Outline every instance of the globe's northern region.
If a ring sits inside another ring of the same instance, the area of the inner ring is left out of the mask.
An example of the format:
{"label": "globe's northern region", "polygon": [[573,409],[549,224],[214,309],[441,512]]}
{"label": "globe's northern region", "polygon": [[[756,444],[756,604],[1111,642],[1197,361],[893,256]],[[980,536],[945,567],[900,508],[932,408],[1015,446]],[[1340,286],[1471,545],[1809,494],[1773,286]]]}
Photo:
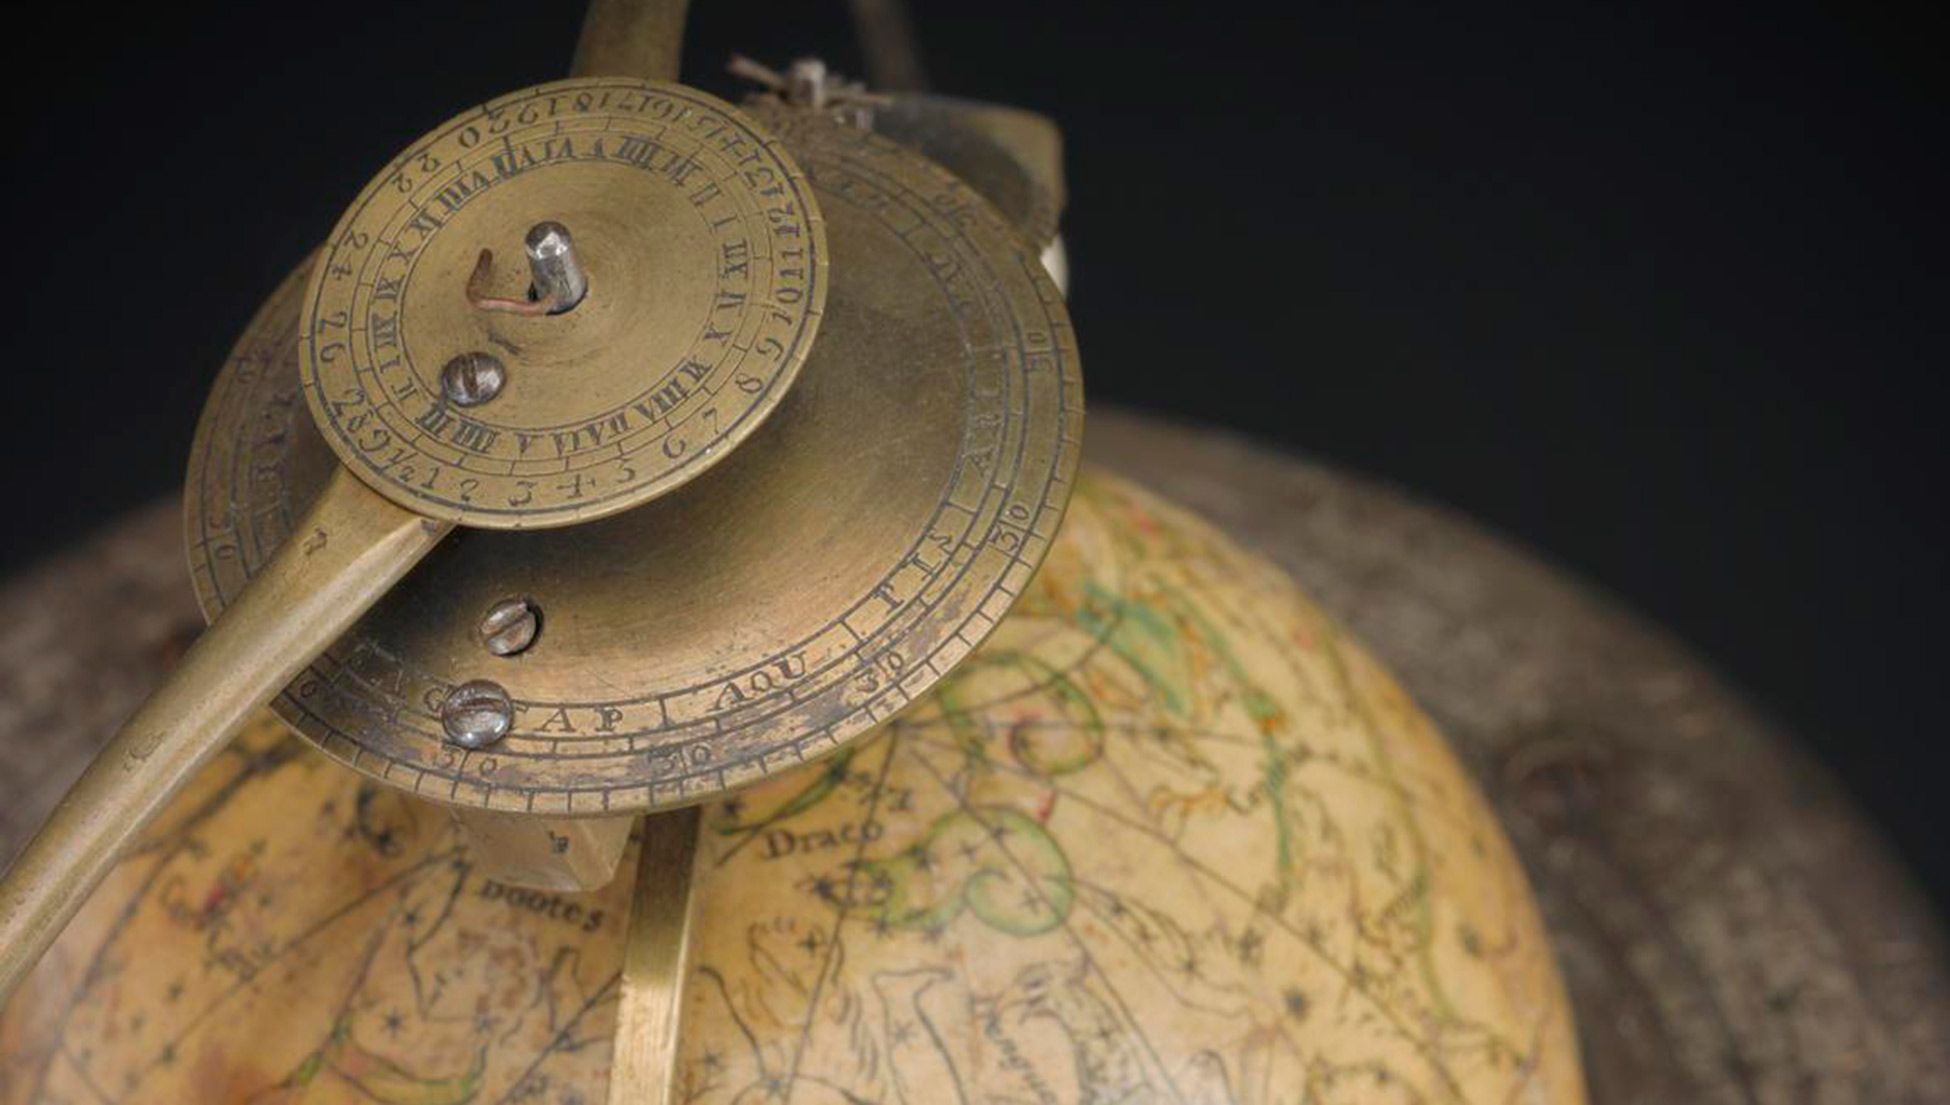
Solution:
{"label": "globe's northern region", "polygon": [[[1568,1009],[1522,874],[1490,814],[1437,735],[1395,684],[1274,570],[1197,521],[1130,486],[1095,474],[1082,483],[1052,554],[1015,613],[935,694],[849,752],[707,808],[706,880],[678,1074],[683,1100],[704,1103],[1159,1103],[1582,1102]],[[90,903],[0,1021],[0,1101],[512,1103],[590,1105],[603,1100],[628,887],[575,896],[518,891],[481,877],[443,812],[331,766],[266,718],[198,779]]]}

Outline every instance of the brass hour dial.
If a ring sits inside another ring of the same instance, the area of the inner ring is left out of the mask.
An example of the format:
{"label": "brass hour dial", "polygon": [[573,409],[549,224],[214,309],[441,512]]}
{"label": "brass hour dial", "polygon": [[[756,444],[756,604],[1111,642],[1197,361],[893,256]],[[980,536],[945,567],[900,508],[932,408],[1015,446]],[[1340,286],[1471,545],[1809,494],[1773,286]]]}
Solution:
{"label": "brass hour dial", "polygon": [[[338,458],[373,489],[416,513],[478,528],[541,528],[610,515],[665,493],[700,474],[756,429],[786,393],[810,348],[828,286],[825,235],[803,175],[775,139],[732,106],[683,86],[630,79],[574,79],[530,88],[463,113],[413,145],[365,188],[330,237],[303,298],[299,366],[307,404]],[[542,284],[558,282],[565,254],[575,277],[572,295]]]}

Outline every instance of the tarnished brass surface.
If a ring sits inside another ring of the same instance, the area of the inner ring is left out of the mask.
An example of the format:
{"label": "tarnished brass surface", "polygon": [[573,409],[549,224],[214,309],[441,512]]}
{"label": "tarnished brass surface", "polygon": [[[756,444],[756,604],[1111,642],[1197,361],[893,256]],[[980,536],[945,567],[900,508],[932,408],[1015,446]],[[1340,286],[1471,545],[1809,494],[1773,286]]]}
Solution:
{"label": "tarnished brass surface", "polygon": [[679,75],[682,41],[689,0],[590,0],[570,67],[572,76],[629,76],[652,80],[676,80]]}
{"label": "tarnished brass surface", "polygon": [[[254,708],[282,688],[460,521],[494,527],[558,526],[623,510],[687,482],[751,433],[789,388],[816,331],[826,286],[824,236],[803,175],[773,140],[728,105],[680,86],[609,77],[561,82],[517,92],[459,117],[405,153],[361,193],[330,238],[297,312],[297,369],[309,409],[346,466],[323,465],[323,491],[276,555],[260,546],[252,583],[222,593],[226,612],[77,784],[0,886],[0,1001],[57,934],[129,840]],[[547,228],[560,248],[565,221],[583,228],[577,262],[559,253],[553,289],[532,312],[518,294],[491,298],[516,311],[488,310],[495,246],[509,254]],[[491,387],[456,386],[454,366],[492,361]],[[192,502],[192,523],[235,506],[235,498]],[[195,549],[216,560],[243,550],[205,540]]]}
{"label": "tarnished brass surface", "polygon": [[917,150],[956,174],[996,205],[1036,247],[1045,247],[1055,239],[1066,196],[1060,131],[1047,116],[1012,107],[924,93],[902,93],[873,109],[873,130]]}
{"label": "tarnished brass surface", "polygon": [[[526,870],[534,837],[502,814],[600,815],[575,862],[546,860],[527,881],[592,885],[614,864],[620,813],[688,804],[798,763],[886,720],[940,679],[999,623],[1053,538],[1074,477],[1082,406],[1075,348],[1059,293],[1007,224],[961,182],[893,143],[785,110],[771,121],[822,167],[821,187],[849,208],[851,312],[794,424],[760,435],[810,354],[830,285],[823,224],[807,178],[777,140],[728,105],[684,87],[627,76],[587,76],[519,91],[456,117],[405,152],[354,200],[311,268],[301,297],[289,280],[244,339],[200,426],[189,513],[192,559],[211,630],[89,770],[0,886],[0,1002],[140,830],[257,705],[317,659],[280,699],[289,718],[357,768],[470,811],[506,870]],[[578,72],[672,73],[684,4],[601,3],[578,50]],[[617,524],[550,543],[539,535],[459,545],[326,658],[318,655],[457,525],[528,532],[609,518]],[[441,726],[441,703],[460,682],[491,710]],[[521,641],[480,638],[484,612],[522,609]],[[754,435],[766,443],[708,484],[696,481]],[[646,935],[645,962],[662,961],[667,924]],[[312,477],[298,523],[291,475]],[[644,1058],[669,1083],[669,1046]],[[322,444],[311,462],[284,464],[307,440]],[[609,51],[624,32],[652,40]],[[640,508],[682,489],[664,510]]]}
{"label": "tarnished brass surface", "polygon": [[[764,116],[811,178],[833,251],[832,282],[819,337],[798,381],[771,419],[711,472],[651,504],[568,531],[459,533],[273,705],[332,755],[387,782],[446,803],[562,815],[592,815],[684,805],[827,751],[895,712],[980,641],[1015,597],[1056,529],[1076,465],[1082,392],[1074,339],[1060,298],[1022,238],[962,183],[887,139],[785,111]],[[216,388],[193,450],[189,541],[201,601],[215,615],[282,541],[331,461],[302,411],[288,341],[297,313],[290,282],[258,318]],[[513,734],[476,753],[441,742],[435,705],[448,688],[475,677],[496,679],[518,702]],[[542,612],[536,643],[513,658],[488,655],[474,633],[480,614],[511,593],[530,597]]]}
{"label": "tarnished brass surface", "polygon": [[700,855],[701,809],[694,807],[645,817],[629,923],[625,933],[619,998],[607,1096],[610,1105],[674,1105],[687,1099],[678,1092],[679,1056],[686,990],[696,938],[695,927],[699,890],[708,868]]}
{"label": "tarnished brass surface", "polygon": [[63,928],[130,841],[210,756],[224,746],[242,723],[441,539],[450,527],[400,510],[340,472],[298,523],[294,538],[271,559],[225,618],[197,640],[177,667],[100,752],[0,881],[0,1005]]}
{"label": "tarnished brass surface", "polygon": [[[384,495],[421,514],[489,529],[546,527],[611,515],[669,491],[719,462],[777,407],[811,348],[827,286],[824,232],[801,171],[773,140],[729,104],[679,85],[600,77],[537,85],[459,115],[412,146],[372,181],[342,217],[313,272],[302,310],[300,372],[311,413],[342,463]],[[504,298],[518,301],[531,279],[520,249],[528,229],[548,220],[568,227],[590,289],[572,310],[532,316],[483,309],[465,292],[479,262]],[[443,365],[469,355],[490,355],[505,365],[506,385],[487,403],[460,406],[442,388]]]}
{"label": "tarnished brass surface", "polygon": [[920,44],[903,0],[849,0],[848,4],[869,83],[879,92],[916,91],[926,89],[928,82]]}

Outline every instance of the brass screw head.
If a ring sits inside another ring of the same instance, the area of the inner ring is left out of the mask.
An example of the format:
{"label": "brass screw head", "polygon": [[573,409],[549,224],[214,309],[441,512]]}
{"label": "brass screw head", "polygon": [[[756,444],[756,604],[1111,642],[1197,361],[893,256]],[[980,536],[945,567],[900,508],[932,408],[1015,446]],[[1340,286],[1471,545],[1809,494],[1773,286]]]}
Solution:
{"label": "brass screw head", "polygon": [[506,368],[498,358],[484,352],[469,352],[455,356],[444,365],[441,376],[443,390],[448,400],[460,407],[473,407],[489,402],[499,394],[506,382]]}
{"label": "brass screw head", "polygon": [[498,684],[488,680],[472,680],[457,686],[447,694],[441,709],[441,720],[446,739],[464,748],[477,749],[489,746],[504,738],[512,727],[513,705],[507,691]]}
{"label": "brass screw head", "polygon": [[539,631],[540,611],[533,601],[525,597],[509,597],[494,603],[483,617],[477,629],[484,645],[491,654],[503,657],[514,656],[524,651],[532,645]]}

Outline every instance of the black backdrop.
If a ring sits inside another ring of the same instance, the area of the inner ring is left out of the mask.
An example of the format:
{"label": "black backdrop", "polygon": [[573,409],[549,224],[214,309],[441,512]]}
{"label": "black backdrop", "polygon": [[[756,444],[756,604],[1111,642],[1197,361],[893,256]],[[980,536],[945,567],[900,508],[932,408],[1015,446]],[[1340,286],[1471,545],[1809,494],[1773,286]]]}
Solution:
{"label": "black backdrop", "polygon": [[[1943,90],[1930,35],[1906,14],[1854,5],[1637,4],[1627,11],[1532,0],[1511,5],[1285,4],[1278,18],[1232,6],[921,0],[915,15],[936,89],[1042,109],[1067,128],[1074,308],[1093,397],[1232,426],[1398,483],[1515,535],[1674,629],[1831,764],[1946,900],[1940,638],[1947,623],[1938,419],[1945,388]],[[579,23],[578,4],[543,0],[295,3],[173,4],[126,16],[77,3],[10,18],[6,145],[4,465],[12,507],[0,568],[47,554],[177,481],[207,382],[258,299],[326,233],[342,203],[397,149],[465,104],[562,73]],[[721,61],[733,49],[776,63],[813,51],[850,73],[861,69],[839,0],[696,0],[686,78],[731,93]]]}

